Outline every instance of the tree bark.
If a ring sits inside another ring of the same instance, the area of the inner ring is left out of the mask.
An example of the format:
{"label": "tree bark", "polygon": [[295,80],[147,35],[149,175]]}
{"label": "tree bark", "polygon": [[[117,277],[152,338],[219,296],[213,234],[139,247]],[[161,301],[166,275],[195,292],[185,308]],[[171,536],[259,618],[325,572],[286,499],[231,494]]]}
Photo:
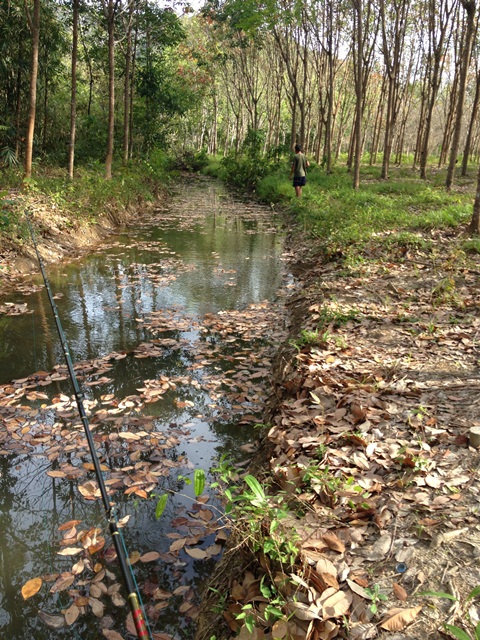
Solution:
{"label": "tree bark", "polygon": [[457,103],[455,127],[454,128],[449,163],[446,180],[446,187],[449,192],[453,184],[461,131],[462,125],[462,119],[465,99],[467,75],[470,63],[473,38],[475,30],[475,22],[476,0],[460,0],[467,14],[467,21],[465,41],[462,53],[462,58]]}
{"label": "tree bark", "polygon": [[479,167],[477,181],[476,195],[473,208],[473,213],[471,221],[469,227],[469,232],[476,235],[480,235],[480,164]]}
{"label": "tree bark", "polygon": [[33,13],[33,17],[30,16],[28,5],[25,4],[29,24],[32,36],[32,51],[30,80],[29,111],[27,128],[25,152],[24,173],[25,178],[30,178],[32,173],[33,142],[35,126],[37,89],[38,65],[40,26],[40,0],[34,0]]}
{"label": "tree bark", "polygon": [[78,26],[79,0],[73,0],[72,33],[71,77],[71,91],[70,114],[70,138],[69,145],[68,168],[68,175],[70,179],[74,178],[75,139],[76,133],[76,85],[77,65],[78,43]]}

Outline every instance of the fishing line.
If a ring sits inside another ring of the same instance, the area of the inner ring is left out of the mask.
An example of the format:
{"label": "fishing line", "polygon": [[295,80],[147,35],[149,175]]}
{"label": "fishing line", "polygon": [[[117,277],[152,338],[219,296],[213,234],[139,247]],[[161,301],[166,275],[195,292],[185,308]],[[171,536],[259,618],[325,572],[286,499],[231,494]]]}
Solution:
{"label": "fishing line", "polygon": [[94,467],[105,512],[123,578],[128,594],[128,600],[138,638],[148,638],[153,639],[141,601],[140,595],[136,587],[131,568],[121,534],[118,528],[116,519],[115,508],[110,502],[104,480],[98,456],[90,429],[83,402],[84,396],[79,386],[72,361],[68,345],[41,256],[40,257],[34,233],[27,210],[25,215],[42,276],[52,310],[71,382],[73,387],[79,415],[82,422]]}

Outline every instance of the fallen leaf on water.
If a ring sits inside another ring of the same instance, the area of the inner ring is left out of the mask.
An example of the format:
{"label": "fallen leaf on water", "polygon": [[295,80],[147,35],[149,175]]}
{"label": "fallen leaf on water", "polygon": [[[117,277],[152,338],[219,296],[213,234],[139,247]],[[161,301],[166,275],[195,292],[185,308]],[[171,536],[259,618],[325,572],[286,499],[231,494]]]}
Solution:
{"label": "fallen leaf on water", "polygon": [[130,555],[128,559],[130,564],[132,565],[136,563],[140,559],[141,555],[138,551],[133,551]]}
{"label": "fallen leaf on water", "polygon": [[89,603],[95,616],[99,617],[103,617],[104,611],[104,604],[99,600],[97,598],[89,597]]}
{"label": "fallen leaf on water", "polygon": [[38,593],[42,585],[42,579],[38,577],[26,582],[23,586],[21,590],[22,596],[27,599]]}
{"label": "fallen leaf on water", "polygon": [[52,593],[60,592],[66,589],[74,583],[75,577],[72,573],[66,572],[61,575],[51,588],[50,591]]}
{"label": "fallen leaf on water", "polygon": [[387,612],[380,624],[381,628],[390,631],[400,631],[413,622],[422,608],[422,605],[408,609],[394,608]]}
{"label": "fallen leaf on water", "polygon": [[192,557],[196,559],[205,559],[208,555],[204,550],[195,548],[185,548],[186,553]]}
{"label": "fallen leaf on water", "polygon": [[62,471],[58,470],[50,470],[52,471],[47,471],[46,474],[47,475],[53,478],[65,478],[67,474]]}
{"label": "fallen leaf on water", "polygon": [[62,629],[65,625],[65,620],[64,616],[58,615],[51,615],[39,610],[38,613],[38,617],[48,626],[55,629]]}
{"label": "fallen leaf on water", "polygon": [[103,635],[108,639],[106,640],[124,640],[123,636],[121,635],[117,632],[113,630],[103,629],[102,631]]}
{"label": "fallen leaf on water", "polygon": [[64,612],[66,624],[70,626],[71,625],[76,621],[80,614],[80,609],[74,604],[73,604]]}
{"label": "fallen leaf on water", "polygon": [[139,560],[144,563],[150,562],[156,560],[161,556],[158,552],[152,551],[140,556]]}
{"label": "fallen leaf on water", "polygon": [[58,552],[57,551],[57,555],[68,556],[73,556],[78,554],[82,552],[84,550],[81,548],[72,547],[68,547],[64,549]]}
{"label": "fallen leaf on water", "polygon": [[184,546],[187,540],[187,538],[181,538],[179,539],[174,541],[170,546],[170,552],[174,553],[182,549]]}

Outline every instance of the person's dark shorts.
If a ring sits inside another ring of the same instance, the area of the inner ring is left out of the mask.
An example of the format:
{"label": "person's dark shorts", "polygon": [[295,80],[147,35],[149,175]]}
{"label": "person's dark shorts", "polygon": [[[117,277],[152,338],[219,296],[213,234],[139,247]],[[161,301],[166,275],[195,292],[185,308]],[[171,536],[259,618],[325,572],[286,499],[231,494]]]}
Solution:
{"label": "person's dark shorts", "polygon": [[294,177],[293,182],[293,186],[296,187],[302,187],[306,185],[306,176],[302,176],[304,177]]}

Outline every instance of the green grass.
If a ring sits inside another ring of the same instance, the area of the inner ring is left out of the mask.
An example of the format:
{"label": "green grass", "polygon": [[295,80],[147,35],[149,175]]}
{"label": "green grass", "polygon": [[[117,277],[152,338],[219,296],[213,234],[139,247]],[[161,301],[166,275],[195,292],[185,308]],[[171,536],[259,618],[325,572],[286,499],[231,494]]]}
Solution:
{"label": "green grass", "polygon": [[397,243],[419,244],[419,240],[414,237],[423,231],[441,228],[453,228],[467,223],[471,217],[474,192],[454,191],[448,194],[443,186],[436,186],[435,181],[422,181],[411,169],[391,170],[392,178],[386,181],[372,177],[380,173],[380,167],[369,167],[365,170],[372,178],[363,181],[358,191],[352,190],[352,179],[345,167],[337,167],[332,174],[326,175],[319,167],[312,167],[309,173],[307,185],[300,200],[295,198],[287,172],[278,172],[261,180],[256,191],[260,198],[268,202],[283,202],[297,218],[305,230],[332,247],[343,247],[354,244],[363,244],[373,239],[377,240],[394,232]]}
{"label": "green grass", "polygon": [[170,161],[164,153],[156,153],[148,160],[133,163],[126,167],[115,166],[112,180],[104,180],[104,167],[99,163],[77,168],[74,180],[68,179],[65,168],[37,166],[32,178],[23,181],[21,170],[5,172],[0,177],[1,183],[6,190],[14,188],[21,190],[18,198],[4,206],[0,201],[0,244],[2,237],[14,245],[19,245],[26,236],[26,228],[23,213],[30,200],[34,202],[39,199],[50,208],[54,208],[65,216],[65,225],[74,227],[78,222],[93,222],[106,213],[115,217],[116,212],[126,207],[141,206],[142,202],[153,201],[161,189],[168,185],[171,176]]}

